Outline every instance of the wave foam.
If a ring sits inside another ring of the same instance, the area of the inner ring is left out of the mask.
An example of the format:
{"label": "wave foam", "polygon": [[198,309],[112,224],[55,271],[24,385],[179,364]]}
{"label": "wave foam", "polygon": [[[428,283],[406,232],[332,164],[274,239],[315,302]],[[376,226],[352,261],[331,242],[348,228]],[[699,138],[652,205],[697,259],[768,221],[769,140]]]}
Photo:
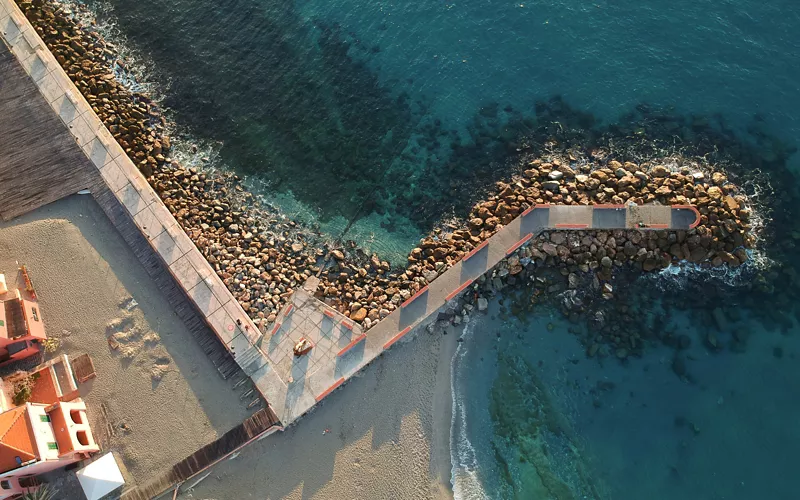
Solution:
{"label": "wave foam", "polygon": [[649,277],[659,289],[685,289],[691,282],[706,281],[710,280],[726,286],[733,287],[744,286],[752,282],[752,278],[755,273],[769,268],[774,262],[762,252],[757,250],[747,250],[748,260],[739,267],[733,268],[728,266],[708,267],[684,261],[677,264],[672,264],[658,273]]}
{"label": "wave foam", "polygon": [[468,351],[467,346],[469,337],[473,334],[474,325],[471,321],[465,328],[461,337],[463,341],[459,342],[451,363],[450,370],[452,409],[450,434],[451,452],[451,481],[455,500],[487,500],[488,498],[477,476],[478,463],[476,451],[467,436],[467,418],[463,398],[458,396],[457,387],[458,367]]}

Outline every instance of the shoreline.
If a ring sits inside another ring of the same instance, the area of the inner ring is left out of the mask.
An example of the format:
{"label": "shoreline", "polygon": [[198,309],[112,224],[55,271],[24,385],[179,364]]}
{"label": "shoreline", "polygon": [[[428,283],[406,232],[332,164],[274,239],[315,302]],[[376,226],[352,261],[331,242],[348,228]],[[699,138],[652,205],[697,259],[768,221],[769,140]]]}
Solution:
{"label": "shoreline", "polygon": [[[500,184],[490,198],[474,206],[466,229],[438,232],[420,241],[420,246],[411,253],[408,268],[397,270],[376,256],[358,255],[358,249],[337,248],[298,237],[275,245],[274,238],[288,233],[305,234],[294,221],[284,220],[267,239],[261,238],[257,223],[247,221],[254,213],[238,214],[240,202],[246,204],[250,193],[236,194],[241,185],[234,174],[226,174],[225,183],[201,170],[184,169],[166,160],[174,170],[153,172],[161,186],[182,195],[165,199],[177,217],[182,213],[196,225],[189,233],[229,287],[244,291],[236,297],[260,325],[269,324],[269,310],[278,310],[302,277],[323,268],[324,281],[318,295],[369,330],[389,312],[502,226],[506,217],[530,205],[533,188],[542,196],[533,201],[570,200],[575,203],[607,201],[590,194],[583,199],[571,196],[598,190],[609,196],[618,196],[621,183],[635,183],[648,194],[668,199],[670,192],[700,183],[709,200],[704,231],[675,235],[676,241],[641,235],[641,231],[587,233],[589,242],[553,231],[500,264],[494,273],[481,279],[470,294],[445,312],[446,322],[461,323],[486,297],[507,296],[503,289],[540,279],[530,288],[542,297],[566,298],[562,308],[565,316],[594,311],[591,300],[614,298],[617,307],[625,304],[625,292],[612,285],[612,270],[628,266],[635,272],[651,272],[680,261],[702,261],[707,265],[736,267],[745,260],[738,251],[747,246],[747,240],[727,242],[717,248],[713,239],[724,239],[747,228],[746,199],[734,184],[703,171],[694,164],[630,164],[602,158],[574,169],[574,159],[555,156],[531,161],[534,172]],[[441,340],[436,365],[430,421],[430,477],[444,499],[454,496],[450,483],[451,429],[452,397],[445,397],[450,391],[450,368],[458,337],[451,331]],[[601,334],[580,336],[589,356],[625,358],[640,354],[649,339],[626,331],[635,321],[618,322],[628,312],[624,311],[606,321]],[[183,198],[198,183],[202,183],[206,215],[196,211],[191,198]],[[221,193],[241,201],[229,204],[214,197]],[[584,284],[595,297],[577,297]],[[238,249],[247,247],[244,259],[238,258]],[[259,251],[249,252],[255,241]],[[265,283],[270,283],[267,293],[262,293]],[[268,262],[264,269],[255,262]],[[543,273],[552,271],[552,276],[542,277]]]}
{"label": "shoreline", "polygon": [[452,372],[460,337],[463,333],[463,329],[458,333],[451,331],[442,339],[438,357],[438,363],[432,411],[433,415],[433,435],[431,455],[431,474],[440,490],[442,499],[453,499],[451,447],[452,433],[453,397]]}

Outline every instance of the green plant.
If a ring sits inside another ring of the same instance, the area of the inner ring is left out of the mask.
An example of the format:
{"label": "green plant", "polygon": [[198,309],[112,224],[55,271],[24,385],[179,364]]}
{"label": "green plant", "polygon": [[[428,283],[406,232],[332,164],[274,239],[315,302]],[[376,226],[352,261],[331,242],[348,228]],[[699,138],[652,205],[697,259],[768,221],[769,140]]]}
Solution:
{"label": "green plant", "polygon": [[14,382],[13,387],[14,395],[13,393],[12,400],[16,407],[22,405],[29,400],[32,394],[33,382],[41,376],[37,373],[29,375],[27,374],[20,374],[21,376]]}
{"label": "green plant", "polygon": [[23,494],[22,500],[54,500],[58,491],[50,488],[49,484],[42,484],[37,490],[29,492]]}
{"label": "green plant", "polygon": [[56,351],[60,346],[60,339],[55,337],[48,337],[42,342],[44,349],[46,353],[52,353]]}

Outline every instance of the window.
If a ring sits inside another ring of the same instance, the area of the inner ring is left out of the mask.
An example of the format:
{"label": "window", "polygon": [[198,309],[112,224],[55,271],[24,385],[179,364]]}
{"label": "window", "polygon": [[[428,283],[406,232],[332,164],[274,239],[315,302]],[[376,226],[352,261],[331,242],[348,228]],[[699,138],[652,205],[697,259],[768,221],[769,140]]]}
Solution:
{"label": "window", "polygon": [[7,490],[11,489],[11,486],[9,481],[7,480],[4,480],[0,481],[0,487],[2,487],[2,489]]}
{"label": "window", "polygon": [[48,449],[51,450],[58,450],[58,446],[56,442],[48,442],[47,445]]}
{"label": "window", "polygon": [[89,446],[89,442],[88,437],[86,431],[77,431],[76,434],[77,439],[81,445],[85,446]]}
{"label": "window", "polygon": [[50,422],[51,420],[49,415],[40,415],[40,421],[43,422]]}
{"label": "window", "polygon": [[37,322],[39,321],[38,315],[38,311],[36,307],[32,307],[32,312],[33,320]]}
{"label": "window", "polygon": [[71,410],[70,412],[70,416],[72,421],[77,424],[82,424],[83,422],[80,411],[78,410]]}

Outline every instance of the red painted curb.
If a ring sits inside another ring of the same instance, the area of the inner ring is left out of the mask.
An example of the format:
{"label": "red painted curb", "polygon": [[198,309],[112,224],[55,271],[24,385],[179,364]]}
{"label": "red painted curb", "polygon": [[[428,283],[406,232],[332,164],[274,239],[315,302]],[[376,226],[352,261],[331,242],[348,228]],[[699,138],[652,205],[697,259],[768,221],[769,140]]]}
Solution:
{"label": "red painted curb", "polygon": [[342,322],[342,326],[352,331],[353,327],[353,323],[352,322],[347,320],[343,320]]}
{"label": "red painted curb", "polygon": [[464,283],[455,290],[448,295],[446,296],[445,301],[449,301],[473,283],[473,282],[472,278]]}
{"label": "red painted curb", "polygon": [[288,316],[293,310],[294,308],[292,304],[289,304],[284,314],[284,317]]}
{"label": "red painted curb", "polygon": [[337,357],[341,356],[357,345],[360,342],[365,339],[366,339],[366,334],[362,334],[356,338],[343,348],[337,353]]}
{"label": "red painted curb", "polygon": [[604,209],[621,209],[625,208],[625,206],[620,204],[599,204],[595,205],[592,205],[593,208]]}
{"label": "red painted curb", "polygon": [[276,323],[276,324],[271,332],[270,336],[271,335],[275,335],[278,331],[280,328],[282,324],[280,323]]}
{"label": "red painted curb", "polygon": [[411,330],[411,326],[409,326],[404,329],[394,336],[388,341],[384,344],[383,349],[388,349],[388,348],[399,340],[406,334]]}
{"label": "red painted curb", "polygon": [[323,314],[331,319],[334,319],[335,316],[333,312],[329,310],[326,309],[323,313]]}
{"label": "red painted curb", "polygon": [[534,204],[524,211],[524,212],[520,215],[525,216],[532,212],[533,210],[538,209],[548,209],[552,206],[549,204]]}
{"label": "red painted curb", "polygon": [[488,239],[487,239],[475,248],[465,256],[463,257],[463,261],[467,260],[473,256],[486,246],[488,245],[489,241]]}
{"label": "red painted curb", "polygon": [[690,225],[689,228],[696,228],[700,223],[701,219],[701,215],[697,208],[693,206],[689,205],[672,205],[671,208],[674,209],[684,209],[691,210],[695,213],[696,217],[695,222]]}
{"label": "red painted curb", "polygon": [[587,224],[555,224],[555,228],[568,229],[584,229],[589,227],[589,225]]}
{"label": "red painted curb", "polygon": [[515,251],[523,245],[533,237],[532,233],[529,233],[529,234],[516,243],[512,246],[506,251],[506,255],[509,255]]}
{"label": "red painted curb", "polygon": [[344,383],[345,379],[343,377],[339,379],[327,389],[317,396],[316,396],[315,400],[318,402],[328,395],[337,388]]}
{"label": "red painted curb", "polygon": [[649,228],[656,229],[667,229],[671,226],[668,224],[651,224],[647,227]]}
{"label": "red painted curb", "polygon": [[428,286],[426,286],[421,289],[415,294],[411,297],[401,304],[401,308],[404,308],[411,303],[417,298],[428,291]]}

